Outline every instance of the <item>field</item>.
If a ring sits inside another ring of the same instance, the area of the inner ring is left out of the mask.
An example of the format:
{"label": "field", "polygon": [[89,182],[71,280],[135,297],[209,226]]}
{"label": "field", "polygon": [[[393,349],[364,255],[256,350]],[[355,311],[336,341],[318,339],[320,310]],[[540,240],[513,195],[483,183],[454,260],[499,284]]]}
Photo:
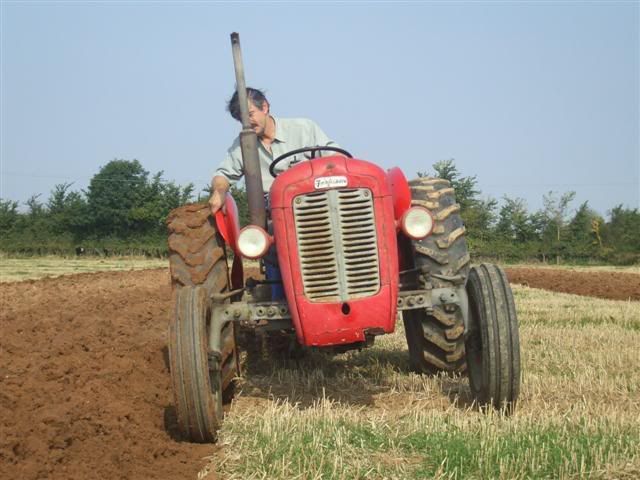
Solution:
{"label": "field", "polygon": [[56,256],[11,258],[0,256],[0,282],[9,282],[32,279],[37,279],[79,273],[107,271],[135,270],[166,267],[168,261],[161,259],[149,259],[142,257],[76,257],[64,258]]}
{"label": "field", "polygon": [[[631,288],[630,300],[614,300],[545,291],[542,287],[580,292],[604,271],[575,269],[566,277],[518,267],[507,272],[521,283],[513,285],[520,322],[523,363],[522,391],[516,414],[510,417],[476,411],[470,403],[466,378],[424,377],[410,372],[401,324],[396,334],[380,338],[372,348],[336,356],[312,354],[298,362],[279,360],[275,366],[266,359],[250,361],[228,412],[218,445],[195,445],[177,441],[167,366],[166,326],[171,304],[167,269],[82,274],[0,284],[0,478],[41,479],[121,478],[125,479],[304,478],[635,478],[640,477],[640,274],[630,269],[605,278],[604,296]],[[29,261],[19,270],[29,272]]]}

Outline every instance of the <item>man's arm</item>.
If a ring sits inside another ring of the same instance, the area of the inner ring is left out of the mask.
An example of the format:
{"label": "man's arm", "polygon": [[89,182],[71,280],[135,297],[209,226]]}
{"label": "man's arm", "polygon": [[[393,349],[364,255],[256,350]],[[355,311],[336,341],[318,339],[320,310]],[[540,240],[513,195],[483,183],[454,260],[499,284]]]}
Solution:
{"label": "man's arm", "polygon": [[209,200],[209,204],[213,215],[224,205],[226,194],[229,191],[231,183],[240,179],[243,174],[243,170],[242,159],[240,149],[239,140],[237,139],[229,149],[227,155],[215,172],[211,182],[211,196]]}
{"label": "man's arm", "polygon": [[209,204],[211,208],[212,216],[223,206],[226,197],[226,193],[229,191],[230,185],[229,181],[225,177],[220,175],[217,175],[213,177],[211,184],[211,189],[212,193],[209,200]]}
{"label": "man's arm", "polygon": [[[314,122],[312,122],[313,128],[313,134],[316,146],[325,146],[340,147],[337,143],[329,138],[319,126]],[[321,156],[326,156],[340,154],[336,152],[327,151],[321,152]]]}

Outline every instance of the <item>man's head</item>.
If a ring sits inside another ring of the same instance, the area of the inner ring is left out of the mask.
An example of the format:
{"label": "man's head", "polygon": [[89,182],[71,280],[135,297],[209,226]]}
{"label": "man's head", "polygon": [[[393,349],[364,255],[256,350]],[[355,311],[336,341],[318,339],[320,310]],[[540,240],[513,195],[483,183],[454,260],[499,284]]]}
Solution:
{"label": "man's head", "polygon": [[[265,130],[269,116],[269,103],[262,91],[254,88],[246,87],[249,111],[249,119],[252,127],[258,136],[264,135]],[[236,90],[227,104],[227,109],[234,119],[241,121],[240,109],[238,95]]]}

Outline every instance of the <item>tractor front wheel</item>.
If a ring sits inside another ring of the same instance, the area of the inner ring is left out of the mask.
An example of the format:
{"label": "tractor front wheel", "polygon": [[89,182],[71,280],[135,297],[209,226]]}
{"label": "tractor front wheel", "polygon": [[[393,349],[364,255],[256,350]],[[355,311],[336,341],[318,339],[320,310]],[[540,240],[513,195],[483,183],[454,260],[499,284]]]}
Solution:
{"label": "tractor front wheel", "polygon": [[[212,442],[216,440],[216,433],[222,422],[223,412],[222,401],[228,400],[233,390],[233,379],[240,374],[238,353],[233,322],[221,325],[212,320],[210,295],[229,291],[229,280],[223,240],[217,232],[208,204],[195,204],[181,207],[171,212],[168,218],[170,268],[173,291],[174,311],[169,323],[169,351],[171,375],[178,425],[182,436],[187,440],[197,442]],[[219,345],[209,345],[212,328],[221,328]]]}
{"label": "tractor front wheel", "polygon": [[169,330],[170,365],[178,423],[181,433],[189,440],[201,443],[215,441],[217,432],[223,418],[221,372],[215,359],[210,360],[208,353],[208,341],[211,324],[211,313],[205,288],[199,287],[181,287],[175,291],[175,308],[174,317]]}
{"label": "tractor front wheel", "polygon": [[467,366],[472,396],[479,406],[491,406],[509,413],[513,410],[519,393],[520,379],[520,356],[519,331],[512,291],[505,274],[497,265],[483,264],[471,269],[466,286],[469,302],[469,329],[466,335],[465,345]]}

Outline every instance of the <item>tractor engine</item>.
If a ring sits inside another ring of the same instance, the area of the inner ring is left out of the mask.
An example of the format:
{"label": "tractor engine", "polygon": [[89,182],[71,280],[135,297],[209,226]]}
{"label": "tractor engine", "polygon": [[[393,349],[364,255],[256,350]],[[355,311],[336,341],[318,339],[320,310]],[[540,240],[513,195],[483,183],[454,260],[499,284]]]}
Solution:
{"label": "tractor engine", "polygon": [[301,163],[280,174],[274,181],[270,194],[270,202],[273,233],[283,287],[298,341],[306,346],[321,346],[355,344],[369,341],[374,335],[393,332],[396,319],[396,307],[398,288],[398,261],[393,192],[386,173],[380,168],[370,163],[341,156],[332,156]]}

